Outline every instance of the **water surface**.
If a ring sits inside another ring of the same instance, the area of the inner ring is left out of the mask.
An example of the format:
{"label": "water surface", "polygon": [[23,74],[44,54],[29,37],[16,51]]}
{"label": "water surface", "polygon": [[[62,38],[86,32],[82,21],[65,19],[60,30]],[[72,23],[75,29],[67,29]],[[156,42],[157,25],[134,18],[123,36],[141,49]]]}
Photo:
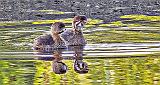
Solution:
{"label": "water surface", "polygon": [[[84,30],[84,35],[88,43],[83,50],[78,48],[67,50],[68,49],[61,50],[60,54],[63,58],[62,62],[68,66],[68,71],[64,74],[55,74],[53,71],[54,54],[55,50],[45,53],[40,53],[32,49],[33,39],[45,33],[49,33],[50,27],[52,21],[27,21],[22,23],[18,22],[11,22],[1,23],[0,35],[0,85],[33,85],[55,84],[76,84],[97,85],[101,84],[108,85],[120,85],[126,85],[124,84],[133,85],[160,85],[160,62],[159,54],[160,52],[160,36],[159,31],[160,33],[159,17],[153,18],[155,19],[150,19],[151,16],[138,15],[142,17],[138,17],[137,15],[127,15],[120,18],[127,18],[132,16],[132,18],[128,20],[121,20],[109,23],[105,23],[101,20],[95,20],[90,19],[86,26]],[[75,71],[73,66],[75,61],[75,55],[81,56],[82,61],[87,63],[89,71],[84,74],[80,74]],[[68,18],[66,22],[67,26],[66,28],[70,28],[71,22]]]}

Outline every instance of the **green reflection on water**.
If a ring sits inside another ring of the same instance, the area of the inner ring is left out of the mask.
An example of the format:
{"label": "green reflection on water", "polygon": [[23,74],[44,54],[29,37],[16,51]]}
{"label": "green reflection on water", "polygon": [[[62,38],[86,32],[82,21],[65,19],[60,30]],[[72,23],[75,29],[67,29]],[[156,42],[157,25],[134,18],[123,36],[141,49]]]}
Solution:
{"label": "green reflection on water", "polygon": [[0,61],[1,65],[0,63],[0,84],[3,85],[29,85],[33,84],[33,80],[35,72],[36,71],[34,67],[34,62],[32,61]]}
{"label": "green reflection on water", "polygon": [[73,66],[73,60],[63,60],[66,65],[67,65],[69,69],[66,74],[55,74],[52,70],[52,61],[32,61],[34,60],[29,61],[25,61],[23,60],[19,61],[15,60],[9,61],[0,61],[1,65],[0,66],[0,84],[3,85],[34,85],[39,85],[50,84],[48,85],[54,84],[58,84],[56,85],[63,84],[84,84],[84,83],[88,85],[106,84],[125,85],[153,85],[159,85],[160,83],[160,59],[157,57],[151,56],[153,57],[137,58],[122,58],[118,59],[118,58],[113,59],[109,59],[83,60],[88,63],[89,67],[89,73],[85,74],[79,74],[74,71]]}

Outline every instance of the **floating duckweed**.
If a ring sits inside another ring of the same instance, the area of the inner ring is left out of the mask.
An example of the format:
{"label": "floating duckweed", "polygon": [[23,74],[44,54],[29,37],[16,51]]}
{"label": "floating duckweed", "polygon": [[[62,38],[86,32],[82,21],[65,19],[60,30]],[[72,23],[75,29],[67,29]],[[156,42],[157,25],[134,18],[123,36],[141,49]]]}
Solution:
{"label": "floating duckweed", "polygon": [[114,22],[110,22],[113,24],[117,25],[121,25],[124,24],[120,21],[116,21]]}
{"label": "floating duckweed", "polygon": [[88,24],[92,24],[93,25],[94,24],[98,24],[102,22],[104,20],[96,19],[88,19],[87,25]]}
{"label": "floating duckweed", "polygon": [[110,24],[102,24],[98,26],[102,27],[107,27],[112,25]]}
{"label": "floating duckweed", "polygon": [[107,24],[101,24],[98,26],[103,27],[110,27],[114,26],[119,27],[138,27],[143,25],[137,23],[133,24],[125,24],[121,22],[123,21],[114,21],[116,22],[112,22]]}
{"label": "floating duckweed", "polygon": [[8,21],[0,22],[0,26],[11,26],[22,25],[31,24],[31,19],[30,21],[28,20],[24,21]]}
{"label": "floating duckweed", "polygon": [[39,20],[31,21],[33,20],[28,21],[30,20],[26,21],[14,21],[4,22],[0,22],[0,26],[13,26],[20,25],[33,24],[51,24],[55,22],[59,22],[68,23],[72,23],[72,18],[67,18],[67,19],[53,20]]}
{"label": "floating duckweed", "polygon": [[90,28],[96,26],[94,25],[87,25],[89,24],[85,25],[85,28]]}
{"label": "floating duckweed", "polygon": [[139,27],[143,25],[140,24],[128,24],[128,27]]}
{"label": "floating duckweed", "polygon": [[61,22],[66,23],[72,23],[73,18],[72,20],[72,18],[69,18],[65,19],[61,19]]}
{"label": "floating duckweed", "polygon": [[70,18],[66,19],[62,19],[58,20],[40,20],[32,22],[32,24],[50,24],[56,22],[71,23],[72,23],[72,19]]}
{"label": "floating duckweed", "polygon": [[153,21],[160,21],[160,16],[154,16],[140,15],[125,15],[120,17],[121,18],[129,18],[135,20],[140,20]]}
{"label": "floating duckweed", "polygon": [[[61,22],[71,24],[73,20],[73,18],[68,18],[66,19],[52,20],[37,20],[33,21],[33,20],[22,21],[18,21],[4,22],[0,22],[0,26],[10,26],[23,25],[36,24],[51,24],[55,22]],[[98,24],[102,22],[102,20],[96,19],[88,19],[87,26],[85,27],[89,28],[87,27],[92,27],[96,24]]]}
{"label": "floating duckweed", "polygon": [[31,23],[33,24],[48,24],[56,22],[60,22],[60,20],[38,20],[40,21],[35,21]]}
{"label": "floating duckweed", "polygon": [[120,21],[114,21],[116,22],[112,22],[107,24],[102,24],[98,26],[103,27],[115,26],[119,27],[123,26],[127,26],[127,24],[124,24]]}

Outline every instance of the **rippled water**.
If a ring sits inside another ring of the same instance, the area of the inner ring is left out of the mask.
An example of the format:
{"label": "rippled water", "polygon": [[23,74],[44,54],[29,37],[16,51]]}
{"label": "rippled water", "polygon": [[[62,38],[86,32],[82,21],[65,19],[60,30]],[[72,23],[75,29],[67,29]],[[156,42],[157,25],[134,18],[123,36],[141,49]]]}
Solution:
{"label": "rippled water", "polygon": [[[42,24],[38,25],[23,24],[20,26],[14,25],[6,27],[1,25],[0,34],[0,85],[29,85],[36,84],[34,85],[59,84],[66,84],[71,85],[69,84],[96,85],[102,84],[107,85],[127,85],[125,84],[132,85],[160,85],[160,60],[159,56],[160,50],[160,42],[159,44],[160,38],[160,29],[159,21],[151,21],[147,22],[141,21],[137,21],[136,24],[140,24],[137,27],[134,20],[131,19],[130,21],[121,21],[122,23],[117,22],[108,24],[98,24],[93,23],[87,24],[88,27],[84,31],[84,35],[88,43],[83,49],[76,47],[71,47],[67,49],[59,50],[48,50],[48,52],[43,53],[32,50],[33,39],[44,33],[48,33],[50,24],[45,24],[47,25]],[[54,57],[55,52],[58,52],[58,55],[62,56],[63,59],[61,61],[69,68],[65,74],[55,74],[54,69],[53,71],[54,65]],[[88,65],[88,73],[80,74],[74,70],[75,61],[79,61],[84,62]],[[75,56],[79,56],[79,59],[76,59]],[[131,24],[133,26],[127,26]],[[71,25],[71,23],[68,24]]]}

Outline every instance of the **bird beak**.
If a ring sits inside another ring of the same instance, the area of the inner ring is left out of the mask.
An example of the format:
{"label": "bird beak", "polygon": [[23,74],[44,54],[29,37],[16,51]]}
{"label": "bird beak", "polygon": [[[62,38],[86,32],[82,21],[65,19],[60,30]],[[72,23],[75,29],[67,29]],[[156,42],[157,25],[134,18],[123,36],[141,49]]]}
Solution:
{"label": "bird beak", "polygon": [[84,20],[83,23],[86,24],[87,22],[87,20]]}
{"label": "bird beak", "polygon": [[60,33],[65,32],[63,30],[61,31],[57,34],[62,34]]}

